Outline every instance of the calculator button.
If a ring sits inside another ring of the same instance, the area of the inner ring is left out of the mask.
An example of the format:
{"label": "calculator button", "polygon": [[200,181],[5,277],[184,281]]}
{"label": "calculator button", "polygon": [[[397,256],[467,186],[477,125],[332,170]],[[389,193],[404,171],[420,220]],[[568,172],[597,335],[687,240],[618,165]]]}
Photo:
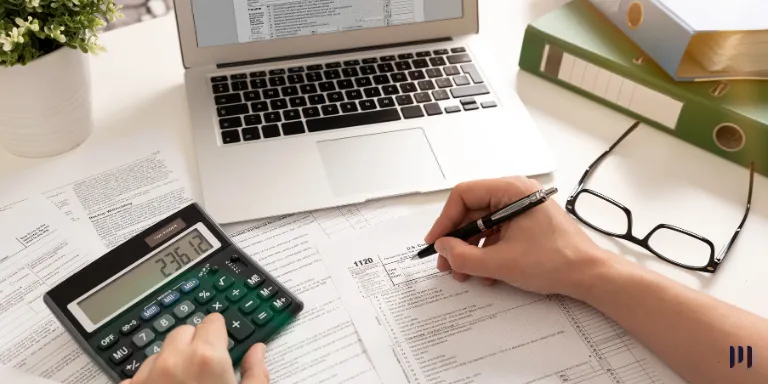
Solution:
{"label": "calculator button", "polygon": [[120,333],[124,335],[129,335],[139,327],[139,321],[134,319],[120,327]]}
{"label": "calculator button", "polygon": [[282,311],[286,308],[291,305],[291,299],[285,295],[281,294],[276,299],[272,301],[271,305],[270,305],[272,309],[278,312]]}
{"label": "calculator button", "polygon": [[214,285],[218,290],[222,290],[226,289],[234,283],[234,279],[232,277],[228,276],[222,276],[218,279],[217,279]]}
{"label": "calculator button", "polygon": [[153,323],[153,327],[159,332],[162,333],[166,331],[175,325],[175,320],[169,315],[164,315]]}
{"label": "calculator button", "polygon": [[275,295],[277,293],[277,289],[274,285],[270,284],[268,284],[260,289],[258,292],[258,296],[263,299],[268,299]]}
{"label": "calculator button", "polygon": [[243,298],[246,293],[246,289],[242,287],[237,287],[237,286],[228,291],[228,292],[226,296],[227,299],[232,302],[237,302],[241,299]]}
{"label": "calculator button", "polygon": [[159,299],[164,307],[168,307],[175,303],[181,297],[179,293],[175,291],[173,291],[166,294]]}
{"label": "calculator button", "polygon": [[160,313],[161,309],[160,308],[157,304],[153,304],[153,305],[149,307],[144,309],[141,314],[141,318],[145,321],[147,321],[151,319]]}
{"label": "calculator button", "polygon": [[130,378],[136,374],[140,368],[142,363],[141,359],[134,357],[126,362],[123,366],[122,373],[126,376]]}
{"label": "calculator button", "polygon": [[227,349],[230,350],[234,347],[234,341],[230,338],[228,338],[228,344]]}
{"label": "calculator button", "polygon": [[103,338],[99,341],[99,348],[103,350],[105,350],[113,346],[118,340],[118,336],[114,333],[110,333]]}
{"label": "calculator button", "polygon": [[193,278],[181,284],[180,288],[183,293],[188,293],[195,289],[195,288],[199,286],[199,280],[195,278]]}
{"label": "calculator button", "polygon": [[264,279],[265,278],[261,275],[257,273],[258,274],[255,274],[251,277],[246,280],[246,284],[247,284],[249,288],[254,289],[256,288],[263,283]]}
{"label": "calculator button", "polygon": [[186,323],[189,325],[195,326],[195,327],[200,324],[204,320],[205,316],[203,313],[198,312],[187,320]]}
{"label": "calculator button", "polygon": [[265,325],[271,318],[273,314],[272,313],[272,312],[267,309],[263,309],[256,313],[253,318],[254,322],[258,325],[261,326]]}
{"label": "calculator button", "polygon": [[189,316],[195,310],[195,306],[189,301],[185,301],[180,304],[174,308],[173,312],[176,317],[180,319],[183,319]]}
{"label": "calculator button", "polygon": [[200,304],[204,304],[208,302],[213,299],[214,295],[213,291],[209,289],[201,289],[196,292],[195,296],[195,300]]}
{"label": "calculator button", "polygon": [[228,305],[227,301],[221,300],[216,300],[216,301],[209,305],[207,308],[208,313],[211,313],[216,312],[220,313],[227,309]]}
{"label": "calculator button", "polygon": [[254,297],[253,296],[249,296],[240,304],[239,308],[242,313],[247,315],[251,313],[257,308],[260,303],[260,301]]}
{"label": "calculator button", "polygon": [[133,352],[128,346],[122,346],[110,354],[110,360],[115,364],[119,364],[126,360]]}
{"label": "calculator button", "polygon": [[226,327],[228,332],[235,340],[240,341],[244,340],[254,332],[254,328],[249,321],[240,315],[233,309],[225,314],[224,315],[226,323]]}
{"label": "calculator button", "polygon": [[145,346],[155,339],[155,334],[151,330],[147,328],[142,330],[133,337],[133,342],[139,349]]}
{"label": "calculator button", "polygon": [[151,345],[144,350],[145,356],[149,357],[160,352],[161,350],[162,345],[162,341],[157,341]]}

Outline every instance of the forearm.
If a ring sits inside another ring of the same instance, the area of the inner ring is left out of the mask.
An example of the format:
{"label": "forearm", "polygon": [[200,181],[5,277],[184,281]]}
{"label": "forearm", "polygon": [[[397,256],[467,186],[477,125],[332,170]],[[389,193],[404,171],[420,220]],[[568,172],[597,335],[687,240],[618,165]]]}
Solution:
{"label": "forearm", "polygon": [[[640,342],[664,361],[685,380],[692,383],[768,383],[768,359],[758,358],[768,351],[768,320],[718,300],[708,295],[698,292],[611,254],[608,264],[595,269],[595,273],[574,296],[591,305],[621,325]],[[751,369],[747,370],[746,362],[730,368],[729,346],[752,346],[755,358]]]}

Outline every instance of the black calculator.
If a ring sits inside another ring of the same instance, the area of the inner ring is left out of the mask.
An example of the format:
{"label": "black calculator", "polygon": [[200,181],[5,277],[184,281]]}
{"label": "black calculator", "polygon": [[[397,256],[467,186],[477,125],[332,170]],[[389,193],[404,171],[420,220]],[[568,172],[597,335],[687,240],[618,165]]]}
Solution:
{"label": "black calculator", "polygon": [[176,327],[185,324],[196,326],[210,313],[220,312],[225,319],[229,342],[228,346],[233,365],[237,366],[249,348],[258,342],[267,342],[296,317],[303,309],[303,303],[233,243],[197,204],[191,204],[140,233],[72,275],[45,294],[44,301],[58,319],[79,344],[115,382],[134,376],[146,358],[161,351],[164,338]]}

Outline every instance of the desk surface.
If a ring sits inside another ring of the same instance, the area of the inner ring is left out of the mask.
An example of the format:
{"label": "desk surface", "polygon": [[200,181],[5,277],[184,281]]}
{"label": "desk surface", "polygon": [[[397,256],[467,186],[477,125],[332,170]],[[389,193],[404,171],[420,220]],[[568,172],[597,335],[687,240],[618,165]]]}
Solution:
{"label": "desk surface", "polygon": [[[635,216],[635,234],[641,237],[660,222],[678,225],[711,239],[719,249],[729,239],[743,214],[748,183],[747,170],[720,159],[648,126],[642,126],[621,145],[594,174],[588,186],[614,198],[632,209]],[[109,52],[92,59],[93,104],[96,130],[89,140],[75,151],[86,150],[112,139],[131,135],[142,130],[167,130],[173,134],[189,160],[192,170],[196,172],[177,36],[174,17],[165,17],[107,33],[101,38]],[[621,114],[520,71],[517,64],[525,27],[527,23],[566,2],[566,0],[525,0],[511,1],[481,0],[481,39],[475,49],[494,49],[498,61],[492,64],[509,69],[505,85],[517,91],[558,158],[559,168],[554,174],[541,178],[543,183],[557,186],[562,191],[555,199],[562,204],[587,166],[630,126],[632,121]],[[768,231],[768,178],[756,176],[752,213],[736,245],[715,276],[681,270],[660,261],[640,249],[591,232],[591,236],[603,246],[637,262],[639,266],[653,269],[687,285],[767,317],[768,309],[763,300],[768,289],[768,258],[764,236]],[[0,149],[0,178],[57,158],[37,160],[15,158]],[[444,199],[446,193],[436,193],[433,199]]]}

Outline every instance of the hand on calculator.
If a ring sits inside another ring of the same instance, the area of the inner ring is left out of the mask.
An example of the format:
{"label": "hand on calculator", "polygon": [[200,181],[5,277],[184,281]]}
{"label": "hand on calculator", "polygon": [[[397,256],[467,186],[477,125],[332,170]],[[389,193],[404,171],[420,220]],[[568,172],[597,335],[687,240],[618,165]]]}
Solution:
{"label": "hand on calculator", "polygon": [[[224,317],[217,313],[211,313],[198,326],[184,325],[173,330],[164,341],[161,352],[147,359],[133,378],[122,382],[121,384],[148,384],[152,383],[179,384],[197,383],[202,384],[237,384],[230,356],[227,349],[228,340]],[[269,384],[269,377],[265,362],[265,345],[260,343],[252,346],[241,362],[240,367],[242,377],[241,384]]]}

